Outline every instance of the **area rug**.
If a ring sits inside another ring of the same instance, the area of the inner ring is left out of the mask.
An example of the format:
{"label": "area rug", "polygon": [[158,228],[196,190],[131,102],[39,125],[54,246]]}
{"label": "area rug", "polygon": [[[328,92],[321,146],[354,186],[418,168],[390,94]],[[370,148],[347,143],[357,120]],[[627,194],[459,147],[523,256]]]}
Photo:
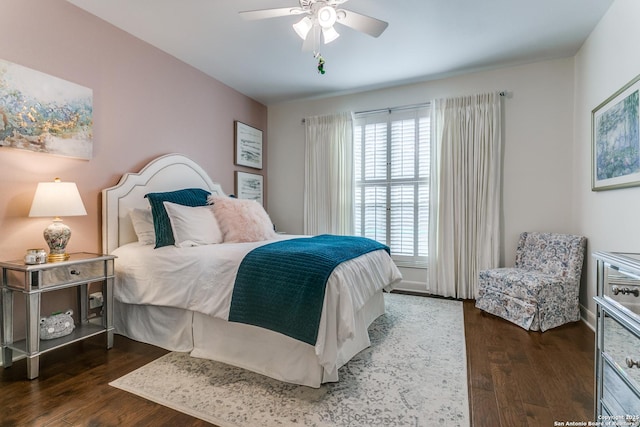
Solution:
{"label": "area rug", "polygon": [[110,383],[114,386],[160,404],[223,427],[274,426],[363,426],[469,426],[469,414],[462,302],[441,299],[397,294],[385,294],[386,313],[373,322],[369,330],[372,344],[339,370],[340,382],[325,384],[318,389],[288,384],[217,362],[193,358],[184,353],[170,353]]}

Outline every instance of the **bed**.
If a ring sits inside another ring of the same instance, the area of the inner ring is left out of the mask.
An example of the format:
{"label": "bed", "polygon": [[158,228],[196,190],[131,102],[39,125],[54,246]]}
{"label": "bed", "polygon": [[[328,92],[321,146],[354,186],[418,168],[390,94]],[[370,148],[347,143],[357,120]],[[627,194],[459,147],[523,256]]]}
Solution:
{"label": "bed", "polygon": [[132,220],[132,211],[148,210],[150,201],[144,195],[192,189],[202,189],[226,203],[228,197],[219,184],[215,183],[198,164],[181,154],[168,154],[153,160],[137,173],[125,173],[116,186],[102,190],[103,252],[117,255],[114,291],[114,323],[115,333],[173,351],[188,352],[194,357],[211,359],[253,371],[289,383],[318,387],[323,383],[339,381],[338,369],[370,344],[367,328],[376,318],[384,313],[384,291],[389,291],[403,278],[385,250],[373,250],[341,263],[330,273],[319,309],[319,321],[314,341],[305,341],[252,324],[229,320],[234,311],[228,307],[239,298],[234,296],[233,281],[238,278],[238,265],[250,253],[270,244],[288,245],[316,237],[273,234],[266,240],[232,243],[181,245],[167,245],[157,249],[139,236]]}

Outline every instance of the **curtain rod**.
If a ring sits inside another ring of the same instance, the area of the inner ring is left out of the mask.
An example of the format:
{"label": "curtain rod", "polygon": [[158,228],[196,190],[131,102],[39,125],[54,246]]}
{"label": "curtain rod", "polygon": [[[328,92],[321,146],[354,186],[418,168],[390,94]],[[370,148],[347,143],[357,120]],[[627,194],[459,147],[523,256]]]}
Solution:
{"label": "curtain rod", "polygon": [[[368,114],[385,112],[399,111],[407,109],[422,108],[430,105],[430,102],[394,107],[361,111],[354,112],[355,115],[360,114]],[[504,97],[508,97],[509,94],[508,91],[500,91],[498,96]],[[301,121],[303,125],[306,121],[305,117]]]}
{"label": "curtain rod", "polygon": [[[428,102],[423,103],[394,107],[379,109],[360,111],[353,113],[356,114],[361,114],[380,113],[386,111],[390,113],[393,111],[400,111],[408,109],[421,108],[429,106],[432,103]],[[507,97],[507,91],[502,91],[498,93],[502,97]]]}
{"label": "curtain rod", "polygon": [[407,109],[422,108],[430,105],[430,101],[425,103],[415,104],[396,107],[392,107],[380,109],[368,110],[355,112],[354,114],[364,114],[379,113],[387,111],[388,112],[405,110]]}
{"label": "curtain rod", "polygon": [[[387,108],[370,110],[362,111],[358,111],[353,113],[354,115],[361,114],[366,114],[386,112],[398,111],[408,109],[418,108],[422,108],[430,105],[430,101],[425,103],[415,104],[396,107],[391,107]],[[305,117],[301,121],[303,125],[306,121]]]}

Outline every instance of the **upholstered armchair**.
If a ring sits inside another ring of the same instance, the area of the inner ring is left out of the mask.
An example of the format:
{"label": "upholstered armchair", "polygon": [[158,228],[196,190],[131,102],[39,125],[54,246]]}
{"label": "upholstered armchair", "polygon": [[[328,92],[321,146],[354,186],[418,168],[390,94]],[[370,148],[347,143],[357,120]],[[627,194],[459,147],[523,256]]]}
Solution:
{"label": "upholstered armchair", "polygon": [[508,320],[527,330],[544,331],[580,319],[579,304],[579,289],[586,242],[586,237],[565,234],[526,232],[521,234],[516,253],[515,268],[500,268],[480,271],[476,305],[480,309]]}

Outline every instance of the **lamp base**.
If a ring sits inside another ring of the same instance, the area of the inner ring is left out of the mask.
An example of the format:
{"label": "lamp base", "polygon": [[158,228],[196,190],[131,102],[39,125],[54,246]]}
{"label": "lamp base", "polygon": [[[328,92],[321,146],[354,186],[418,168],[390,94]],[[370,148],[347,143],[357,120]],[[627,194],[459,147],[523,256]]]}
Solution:
{"label": "lamp base", "polygon": [[63,254],[53,254],[49,253],[47,257],[47,262],[58,262],[68,260],[70,257],[70,255],[65,253]]}
{"label": "lamp base", "polygon": [[51,224],[44,230],[43,235],[45,240],[49,247],[50,251],[48,255],[48,262],[57,262],[66,260],[70,257],[66,252],[66,247],[71,235],[71,229],[66,225],[59,218],[55,218],[52,224]]}

